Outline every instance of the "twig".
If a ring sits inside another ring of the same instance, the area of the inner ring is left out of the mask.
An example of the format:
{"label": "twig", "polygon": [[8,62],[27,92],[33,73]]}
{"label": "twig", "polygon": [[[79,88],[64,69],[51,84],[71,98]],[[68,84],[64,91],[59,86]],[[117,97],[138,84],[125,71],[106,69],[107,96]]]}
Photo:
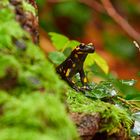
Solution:
{"label": "twig", "polygon": [[110,17],[120,26],[121,26],[121,27],[132,39],[138,41],[136,42],[140,43],[140,33],[136,32],[134,28],[121,16],[117,13],[110,1],[111,0],[101,0],[103,5],[103,7],[99,2],[92,0],[78,0],[81,2],[92,8],[98,12],[102,12],[101,13],[105,12],[105,10],[106,10]]}
{"label": "twig", "polygon": [[103,6],[99,3],[97,1],[91,0],[79,0],[79,2],[83,3],[88,6],[90,7],[98,12],[103,13],[101,12],[105,12],[105,10]]}
{"label": "twig", "polygon": [[117,13],[110,1],[111,0],[101,0],[103,5],[107,12],[110,16],[113,20],[114,19],[115,22],[122,27],[123,30],[134,40],[135,40],[140,43],[140,34],[137,32],[135,30],[126,20]]}
{"label": "twig", "polygon": [[129,106],[133,111],[134,112],[139,111],[140,109],[139,107],[134,104],[130,103],[131,100],[129,101],[130,100],[126,100],[120,97],[117,97],[117,99],[121,101],[123,103]]}

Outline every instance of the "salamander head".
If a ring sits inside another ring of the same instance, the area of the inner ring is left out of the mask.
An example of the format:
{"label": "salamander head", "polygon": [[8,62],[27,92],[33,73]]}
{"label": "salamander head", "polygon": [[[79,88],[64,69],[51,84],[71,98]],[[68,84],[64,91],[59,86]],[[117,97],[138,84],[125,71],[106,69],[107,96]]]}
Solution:
{"label": "salamander head", "polygon": [[76,52],[80,54],[81,53],[92,53],[96,50],[95,49],[92,43],[90,43],[86,45],[83,43],[82,43],[78,46],[77,46],[75,50],[78,51]]}

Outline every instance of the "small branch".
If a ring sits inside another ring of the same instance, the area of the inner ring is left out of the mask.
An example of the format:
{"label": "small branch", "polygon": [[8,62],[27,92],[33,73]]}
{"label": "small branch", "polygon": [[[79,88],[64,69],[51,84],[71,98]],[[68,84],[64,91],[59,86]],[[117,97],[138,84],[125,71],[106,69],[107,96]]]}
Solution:
{"label": "small branch", "polygon": [[98,12],[103,13],[101,12],[105,12],[105,10],[103,6],[99,3],[93,0],[79,0],[79,2],[83,3],[90,7]]}
{"label": "small branch", "polygon": [[134,40],[135,40],[140,43],[140,34],[137,32],[135,30],[126,20],[117,13],[110,1],[111,0],[101,0],[103,5],[107,12],[110,16],[113,20],[114,19],[115,22],[122,27],[123,30]]}

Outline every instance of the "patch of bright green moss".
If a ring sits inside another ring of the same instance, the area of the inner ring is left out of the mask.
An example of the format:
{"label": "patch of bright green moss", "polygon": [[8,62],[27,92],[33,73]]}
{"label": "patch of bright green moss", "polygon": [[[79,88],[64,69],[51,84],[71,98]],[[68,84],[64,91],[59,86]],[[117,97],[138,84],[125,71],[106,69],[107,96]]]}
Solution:
{"label": "patch of bright green moss", "polygon": [[[0,122],[1,126],[0,131],[0,138],[1,140],[5,140],[10,137],[10,140],[39,140],[43,138],[43,139],[62,140],[76,139],[76,132],[74,126],[68,118],[63,105],[60,101],[59,98],[55,97],[55,95],[46,94],[42,95],[41,94],[40,92],[35,92],[30,95],[24,94],[23,94],[18,98],[14,96],[9,95],[9,94],[4,92],[0,92],[0,106],[2,106],[2,115],[0,115]],[[57,112],[59,111],[60,113]]]}
{"label": "patch of bright green moss", "polygon": [[100,113],[102,119],[104,120],[101,126],[102,128],[100,129],[101,133],[103,131],[109,132],[110,134],[115,133],[119,131],[121,127],[126,128],[126,131],[129,133],[133,122],[131,117],[130,116],[130,115],[126,110],[122,108],[109,103],[104,102],[100,100],[93,100],[88,98],[81,94],[77,94],[76,92],[71,91],[66,95],[68,96],[67,101],[69,105],[70,109],[72,112],[89,113]]}
{"label": "patch of bright green moss", "polygon": [[0,7],[3,6],[7,6],[9,4],[9,0],[3,0],[1,1],[0,2]]}

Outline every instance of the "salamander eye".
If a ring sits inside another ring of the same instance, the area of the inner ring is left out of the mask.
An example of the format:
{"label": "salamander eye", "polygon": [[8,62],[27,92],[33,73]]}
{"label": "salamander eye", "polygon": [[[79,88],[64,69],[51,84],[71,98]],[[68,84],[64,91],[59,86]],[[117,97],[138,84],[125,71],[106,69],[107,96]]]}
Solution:
{"label": "salamander eye", "polygon": [[84,48],[85,46],[84,42],[83,44],[82,42],[80,45],[80,48]]}

